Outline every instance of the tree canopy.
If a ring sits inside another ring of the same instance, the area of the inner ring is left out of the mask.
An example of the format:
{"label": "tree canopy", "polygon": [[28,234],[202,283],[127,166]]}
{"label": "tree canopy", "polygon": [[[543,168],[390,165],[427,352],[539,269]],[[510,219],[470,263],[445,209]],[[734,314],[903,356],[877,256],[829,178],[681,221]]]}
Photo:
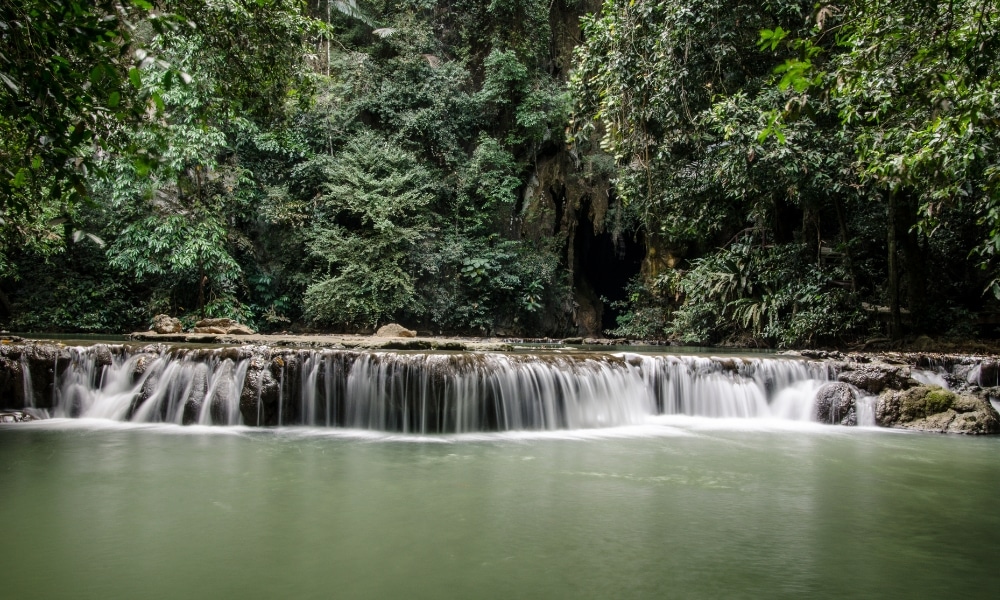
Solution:
{"label": "tree canopy", "polygon": [[0,0],[0,319],[14,329],[106,331],[144,327],[153,314],[231,316],[260,328],[368,329],[401,319],[425,331],[556,336],[580,333],[696,342],[793,346],[911,335],[995,335],[988,325],[1000,299],[999,9],[996,0],[803,2],[798,0],[467,1],[463,0],[120,0],[116,1]]}

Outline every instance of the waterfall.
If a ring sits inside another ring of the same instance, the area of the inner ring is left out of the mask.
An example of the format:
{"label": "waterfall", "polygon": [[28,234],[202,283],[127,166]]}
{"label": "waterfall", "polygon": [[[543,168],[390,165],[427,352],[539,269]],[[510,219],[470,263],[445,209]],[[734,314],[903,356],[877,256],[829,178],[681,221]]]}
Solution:
{"label": "waterfall", "polygon": [[[654,415],[684,415],[713,418],[813,420],[816,392],[837,375],[827,363],[783,358],[725,358],[686,356],[581,353],[577,354],[356,352],[339,350],[292,350],[255,347],[198,350],[94,346],[71,348],[56,365],[51,415],[64,418],[92,418],[148,423],[333,427],[420,434],[531,430],[589,429],[641,424]],[[874,422],[873,403],[858,399],[859,423]],[[26,398],[30,398],[30,373],[23,367]]]}
{"label": "waterfall", "polygon": [[236,425],[242,422],[239,404],[249,361],[243,359],[237,364],[230,358],[212,356],[200,361],[191,356],[177,356],[167,353],[158,356],[145,353],[130,356],[126,353],[112,356],[110,364],[100,364],[100,355],[87,348],[72,348],[69,365],[57,373],[56,394],[53,413],[55,417],[99,418],[122,421]]}

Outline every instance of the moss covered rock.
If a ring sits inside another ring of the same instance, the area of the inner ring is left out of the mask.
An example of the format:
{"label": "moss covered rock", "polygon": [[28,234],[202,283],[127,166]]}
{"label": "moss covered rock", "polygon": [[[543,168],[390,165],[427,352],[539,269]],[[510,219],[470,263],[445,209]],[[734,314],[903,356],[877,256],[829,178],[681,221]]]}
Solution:
{"label": "moss covered rock", "polygon": [[880,395],[876,407],[876,422],[880,426],[939,432],[973,434],[1000,433],[1000,417],[986,398],[966,393],[959,394],[936,386],[920,386],[904,390],[887,390]]}

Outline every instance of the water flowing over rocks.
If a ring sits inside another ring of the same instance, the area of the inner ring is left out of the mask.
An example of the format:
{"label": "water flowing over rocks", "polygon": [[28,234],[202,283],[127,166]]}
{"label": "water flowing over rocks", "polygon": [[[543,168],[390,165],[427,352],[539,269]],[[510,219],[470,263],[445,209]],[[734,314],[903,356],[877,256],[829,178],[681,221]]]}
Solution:
{"label": "water flowing over rocks", "polygon": [[815,418],[818,422],[851,426],[857,425],[856,394],[853,387],[845,383],[840,382],[825,384],[816,394],[815,411]]}
{"label": "water flowing over rocks", "polygon": [[962,433],[1000,433],[1000,417],[991,403],[1000,393],[993,379],[996,363],[975,358],[931,355],[839,354],[812,361],[797,357],[756,358],[652,355],[624,352],[545,351],[444,353],[428,351],[441,340],[388,338],[382,342],[414,346],[401,353],[383,345],[377,350],[292,348],[264,345],[196,349],[160,344],[68,347],[58,343],[6,343],[0,346],[0,407],[31,417],[83,417],[178,424],[335,427],[421,434],[595,428],[640,424],[655,415],[686,415],[714,418],[770,418]]}

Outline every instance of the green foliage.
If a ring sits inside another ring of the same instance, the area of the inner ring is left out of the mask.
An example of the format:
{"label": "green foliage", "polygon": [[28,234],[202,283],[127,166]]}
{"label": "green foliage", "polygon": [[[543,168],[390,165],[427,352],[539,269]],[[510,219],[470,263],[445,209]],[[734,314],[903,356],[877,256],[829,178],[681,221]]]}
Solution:
{"label": "green foliage", "polygon": [[685,342],[702,344],[757,339],[785,346],[813,344],[848,334],[863,324],[863,319],[855,307],[856,301],[835,283],[837,274],[808,261],[803,246],[796,244],[762,247],[751,239],[745,239],[695,261],[678,283],[678,288],[685,296],[685,302],[674,314],[669,332]]}
{"label": "green foliage", "polygon": [[639,340],[647,340],[664,338],[669,334],[668,325],[672,318],[679,290],[680,272],[672,270],[655,277],[649,285],[641,275],[632,279],[626,288],[627,298],[621,301],[609,303],[611,308],[621,311],[616,320],[617,327],[606,332],[610,336]]}
{"label": "green foliage", "polygon": [[410,257],[413,249],[431,233],[427,209],[434,196],[433,173],[418,164],[414,156],[375,134],[354,139],[331,163],[326,173],[326,192],[317,206],[308,245],[310,254],[319,265],[316,279],[305,292],[305,316],[320,325],[375,326],[385,318],[406,309],[417,312],[414,282],[416,271]]}
{"label": "green foliage", "polygon": [[31,277],[31,285],[22,288],[10,298],[16,313],[4,326],[14,331],[37,332],[75,332],[100,333],[132,331],[146,327],[146,307],[141,305],[134,287],[107,266],[102,249],[89,241],[82,241],[72,244],[59,255],[49,256],[33,253],[25,253],[18,256],[18,261]]}
{"label": "green foliage", "polygon": [[[571,0],[405,1],[193,0],[79,3],[73,0],[0,2],[0,250],[0,301],[14,300],[8,322],[27,327],[89,330],[124,328],[156,311],[236,317],[260,328],[367,328],[390,319],[437,331],[561,333],[573,312],[574,229],[588,209],[594,228],[643,237],[672,256],[669,269],[648,255],[644,273],[629,284],[613,336],[789,346],[836,341],[879,327],[859,307],[908,302],[914,329],[975,335],[975,313],[992,308],[978,293],[988,287],[999,295],[1000,213],[997,105],[998,12],[996,1],[814,4],[798,0],[607,0],[598,14],[585,18],[574,65],[564,64],[582,5]],[[63,308],[43,296],[54,288],[74,304]],[[972,250],[986,273],[968,267]],[[536,191],[552,205],[532,204]]]}
{"label": "green foliage", "polygon": [[[4,128],[19,132],[12,149],[7,141],[0,153],[0,207],[10,210],[27,211],[33,208],[32,197],[44,196],[52,200],[64,200],[64,195],[86,197],[86,177],[93,164],[87,145],[111,142],[120,120],[136,120],[144,109],[142,96],[129,83],[128,70],[136,67],[142,58],[129,52],[133,31],[132,20],[143,15],[147,9],[111,1],[39,0],[16,2],[0,1],[0,27],[4,32],[3,67],[0,76],[0,111]],[[152,28],[162,29],[167,19],[151,15],[146,20]],[[34,188],[28,197],[19,192],[30,186]]]}

